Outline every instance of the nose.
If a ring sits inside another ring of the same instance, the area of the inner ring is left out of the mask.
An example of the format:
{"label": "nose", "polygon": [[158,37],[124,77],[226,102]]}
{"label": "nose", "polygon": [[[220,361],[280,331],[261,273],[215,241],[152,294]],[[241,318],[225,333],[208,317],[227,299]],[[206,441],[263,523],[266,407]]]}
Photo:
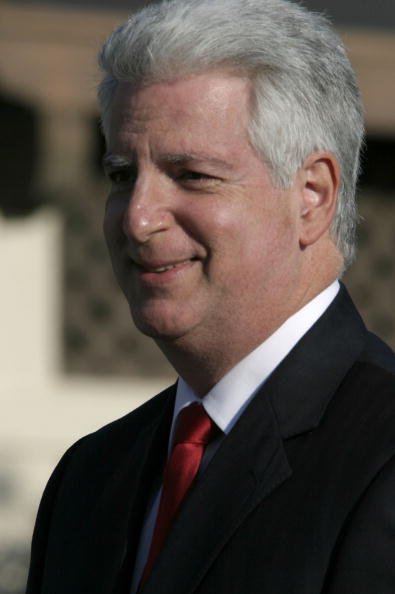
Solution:
{"label": "nose", "polygon": [[145,243],[149,241],[152,236],[168,229],[171,224],[172,219],[171,208],[168,192],[163,184],[156,182],[152,179],[141,179],[136,182],[132,191],[123,215],[123,231],[127,238],[137,243]]}

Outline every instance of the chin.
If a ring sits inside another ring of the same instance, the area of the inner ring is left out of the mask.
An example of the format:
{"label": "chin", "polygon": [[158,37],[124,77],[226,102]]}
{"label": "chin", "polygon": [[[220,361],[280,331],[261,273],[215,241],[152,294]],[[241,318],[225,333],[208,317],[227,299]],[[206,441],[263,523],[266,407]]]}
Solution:
{"label": "chin", "polygon": [[152,316],[144,315],[140,312],[136,312],[131,309],[131,315],[136,328],[143,334],[157,341],[170,342],[183,337],[188,331],[188,325],[184,324],[181,324],[179,319],[171,319],[167,316]]}

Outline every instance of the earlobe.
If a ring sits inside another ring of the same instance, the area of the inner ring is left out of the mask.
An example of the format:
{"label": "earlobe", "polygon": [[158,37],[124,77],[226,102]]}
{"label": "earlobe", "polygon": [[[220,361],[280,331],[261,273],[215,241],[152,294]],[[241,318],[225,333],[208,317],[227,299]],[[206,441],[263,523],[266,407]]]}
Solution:
{"label": "earlobe", "polygon": [[300,227],[300,232],[299,241],[302,249],[314,243],[329,230],[332,221],[336,210],[337,196],[340,182],[340,169],[337,160],[333,154],[328,152],[319,152],[311,154],[306,160],[301,170],[302,179],[301,194]]}

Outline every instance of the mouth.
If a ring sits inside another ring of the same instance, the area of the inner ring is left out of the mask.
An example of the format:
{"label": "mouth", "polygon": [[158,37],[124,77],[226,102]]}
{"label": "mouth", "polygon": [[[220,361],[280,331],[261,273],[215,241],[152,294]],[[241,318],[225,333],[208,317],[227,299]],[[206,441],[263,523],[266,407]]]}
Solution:
{"label": "mouth", "polygon": [[197,259],[191,258],[180,261],[155,265],[136,262],[137,266],[141,269],[148,272],[153,273],[162,273],[179,268],[183,267],[188,264]]}
{"label": "mouth", "polygon": [[138,259],[132,258],[132,260],[137,269],[143,277],[148,277],[152,278],[153,276],[162,277],[172,277],[183,270],[191,266],[200,259],[196,257],[191,257],[180,260],[172,261],[158,261]]}

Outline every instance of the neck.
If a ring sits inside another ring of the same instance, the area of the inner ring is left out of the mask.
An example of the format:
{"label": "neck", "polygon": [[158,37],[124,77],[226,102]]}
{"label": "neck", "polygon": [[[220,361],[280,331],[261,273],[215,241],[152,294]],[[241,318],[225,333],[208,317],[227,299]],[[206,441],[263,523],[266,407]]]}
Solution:
{"label": "neck", "polygon": [[218,383],[222,377],[250,352],[256,348],[262,341],[258,339],[255,344],[250,343],[247,345],[241,342],[237,344],[237,348],[229,349],[229,344],[232,344],[233,339],[229,338],[226,342],[228,348],[219,340],[212,340],[210,345],[206,344],[203,349],[195,342],[192,344],[186,341],[178,340],[171,343],[159,341],[157,343],[167,359],[176,371],[193,390],[197,396],[202,397],[206,395],[214,385]]}
{"label": "neck", "polygon": [[222,377],[251,352],[266,340],[288,319],[314,298],[335,279],[330,278],[326,284],[315,291],[305,291],[301,296],[298,306],[291,309],[284,309],[282,313],[275,318],[270,318],[265,325],[261,322],[258,328],[257,322],[249,327],[247,323],[243,326],[233,324],[219,333],[212,332],[204,337],[198,336],[196,332],[193,337],[182,337],[172,341],[158,341],[158,345],[176,371],[194,391],[198,396],[203,397],[220,381]]}

